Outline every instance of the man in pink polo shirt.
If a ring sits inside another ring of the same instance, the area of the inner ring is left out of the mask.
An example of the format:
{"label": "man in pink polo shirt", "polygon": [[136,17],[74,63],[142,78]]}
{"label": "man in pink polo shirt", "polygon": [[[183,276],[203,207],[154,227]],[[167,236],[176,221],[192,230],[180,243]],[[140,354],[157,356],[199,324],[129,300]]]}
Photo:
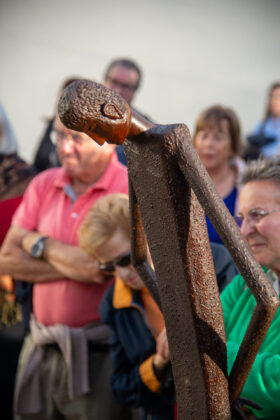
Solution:
{"label": "man in pink polo shirt", "polygon": [[21,419],[27,419],[32,413],[32,419],[52,419],[58,417],[68,419],[126,419],[128,414],[116,405],[111,395],[109,382],[110,366],[107,331],[100,321],[98,307],[100,301],[111,282],[105,279],[98,269],[98,262],[88,257],[78,246],[78,230],[88,210],[97,199],[106,194],[116,192],[128,192],[127,172],[125,167],[118,162],[113,145],[105,144],[100,146],[83,133],[78,133],[65,128],[57,116],[54,126],[58,150],[62,167],[47,170],[35,177],[28,188],[21,204],[14,216],[12,224],[0,253],[0,274],[10,273],[14,278],[34,283],[33,296],[33,312],[30,323],[30,334],[26,337],[19,361],[15,394],[15,412]]}

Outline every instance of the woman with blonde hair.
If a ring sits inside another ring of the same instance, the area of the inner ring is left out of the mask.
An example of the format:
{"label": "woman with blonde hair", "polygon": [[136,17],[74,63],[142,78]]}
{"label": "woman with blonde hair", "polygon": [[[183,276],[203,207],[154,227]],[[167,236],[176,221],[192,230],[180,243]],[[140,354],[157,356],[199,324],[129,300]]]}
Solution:
{"label": "woman with blonde hair", "polygon": [[174,419],[173,408],[173,383],[170,384],[170,360],[164,320],[160,310],[141,280],[131,263],[130,224],[128,197],[122,194],[112,194],[99,199],[90,210],[85,219],[79,234],[80,246],[92,257],[98,259],[100,270],[109,275],[116,275],[116,280],[104,297],[100,306],[100,313],[102,320],[110,327],[111,351],[113,362],[113,372],[111,378],[111,384],[114,395],[120,403],[132,407],[143,407],[145,412],[145,419],[161,420],[162,419]]}

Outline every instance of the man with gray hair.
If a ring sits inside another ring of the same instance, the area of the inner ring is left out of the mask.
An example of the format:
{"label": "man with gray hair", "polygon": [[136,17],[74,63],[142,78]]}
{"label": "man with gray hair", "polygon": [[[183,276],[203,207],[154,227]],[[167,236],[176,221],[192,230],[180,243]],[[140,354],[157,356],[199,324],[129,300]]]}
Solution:
{"label": "man with gray hair", "polygon": [[86,135],[66,128],[57,116],[54,123],[54,135],[62,167],[50,169],[39,174],[31,182],[15,215],[0,252],[0,274],[9,274],[34,285],[33,292],[33,313],[29,324],[30,332],[25,338],[18,366],[14,403],[16,418],[46,420],[51,418],[72,419],[126,419],[130,414],[116,403],[110,389],[111,360],[109,353],[108,332],[100,320],[98,307],[104,293],[112,282],[100,272],[98,262],[90,258],[78,247],[78,230],[89,208],[100,197],[113,192],[121,192],[127,194],[128,184],[126,168],[118,162],[114,152],[114,145],[107,144],[100,146]]}

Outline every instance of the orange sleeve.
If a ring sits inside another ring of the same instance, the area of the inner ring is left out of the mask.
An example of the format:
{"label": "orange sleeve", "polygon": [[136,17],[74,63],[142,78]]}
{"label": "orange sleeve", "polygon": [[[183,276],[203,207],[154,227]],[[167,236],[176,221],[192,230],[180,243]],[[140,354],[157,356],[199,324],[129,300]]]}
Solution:
{"label": "orange sleeve", "polygon": [[141,376],[142,381],[151,391],[156,393],[159,392],[161,386],[161,382],[158,380],[156,376],[152,365],[153,363],[154,355],[152,355],[141,364],[139,368],[140,378]]}

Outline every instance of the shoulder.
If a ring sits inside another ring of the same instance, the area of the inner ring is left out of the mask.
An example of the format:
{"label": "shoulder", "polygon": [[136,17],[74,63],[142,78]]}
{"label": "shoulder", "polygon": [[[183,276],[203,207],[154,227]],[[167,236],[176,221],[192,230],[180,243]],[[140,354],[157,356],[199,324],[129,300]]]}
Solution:
{"label": "shoulder", "polygon": [[227,249],[224,245],[212,242],[210,242],[211,248],[212,253],[215,266],[215,268],[218,272],[223,269],[224,266],[230,261],[232,261],[231,255]]}
{"label": "shoulder", "polygon": [[221,292],[225,288],[227,284],[229,284],[236,275],[238,271],[237,270],[234,262],[229,252],[225,246],[221,244],[210,242],[214,265],[218,283],[219,289]]}
{"label": "shoulder", "polygon": [[137,109],[133,107],[132,107],[134,111],[147,120],[152,123],[154,122],[148,115],[144,114]]}
{"label": "shoulder", "polygon": [[13,160],[16,167],[16,169],[20,170],[24,170],[31,174],[33,173],[33,169],[31,165],[26,162],[22,157],[17,154],[15,154],[11,156],[11,160]]}
{"label": "shoulder", "polygon": [[237,274],[233,279],[231,283],[225,288],[221,294],[221,299],[222,303],[224,302],[230,297],[233,299],[238,299],[238,298],[247,288],[245,281],[241,274]]}
{"label": "shoulder", "polygon": [[127,176],[127,167],[121,163],[118,159],[116,151],[114,151],[108,169],[114,172],[120,176]]}
{"label": "shoulder", "polygon": [[30,184],[33,186],[44,186],[48,185],[49,186],[63,179],[64,175],[65,174],[63,169],[61,168],[52,168],[43,171],[34,177]]}
{"label": "shoulder", "polygon": [[111,160],[101,180],[102,186],[110,192],[119,192],[128,193],[128,175],[127,168],[122,164],[118,160],[116,152],[114,152],[112,156]]}

